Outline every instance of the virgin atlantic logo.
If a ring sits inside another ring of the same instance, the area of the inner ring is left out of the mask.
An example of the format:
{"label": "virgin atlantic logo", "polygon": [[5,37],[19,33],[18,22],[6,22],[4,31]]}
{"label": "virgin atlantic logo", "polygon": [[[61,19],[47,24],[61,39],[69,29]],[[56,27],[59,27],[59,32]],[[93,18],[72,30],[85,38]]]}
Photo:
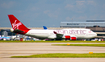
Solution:
{"label": "virgin atlantic logo", "polygon": [[13,29],[19,29],[19,26],[23,24],[20,22],[18,24],[16,19],[14,23],[12,23]]}

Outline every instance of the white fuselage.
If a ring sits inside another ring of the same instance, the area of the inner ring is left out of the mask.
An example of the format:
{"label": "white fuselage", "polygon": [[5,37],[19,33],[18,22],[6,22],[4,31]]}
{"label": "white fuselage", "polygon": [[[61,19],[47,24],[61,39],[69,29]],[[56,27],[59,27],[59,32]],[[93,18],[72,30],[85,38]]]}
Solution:
{"label": "white fuselage", "polygon": [[56,34],[54,34],[54,31],[58,33],[59,34],[63,34],[62,38],[65,38],[65,36],[69,36],[79,38],[92,38],[98,35],[89,29],[69,29],[55,30],[37,30],[31,29],[33,30],[29,30],[25,35],[31,36],[36,38],[43,39],[55,39],[56,38]]}

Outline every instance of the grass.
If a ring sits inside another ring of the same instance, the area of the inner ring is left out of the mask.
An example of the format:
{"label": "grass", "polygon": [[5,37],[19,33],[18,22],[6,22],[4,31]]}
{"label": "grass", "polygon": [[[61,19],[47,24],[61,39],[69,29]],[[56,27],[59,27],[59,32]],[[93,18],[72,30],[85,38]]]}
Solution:
{"label": "grass", "polygon": [[77,54],[71,53],[51,53],[49,54],[39,54],[27,56],[13,56],[10,58],[105,58],[105,53],[95,53],[91,54],[87,53],[83,54],[79,54],[75,53]]}
{"label": "grass", "polygon": [[105,41],[6,41],[0,40],[0,43],[105,43]]}
{"label": "grass", "polygon": [[54,46],[94,46],[101,47],[105,47],[105,44],[51,44]]}

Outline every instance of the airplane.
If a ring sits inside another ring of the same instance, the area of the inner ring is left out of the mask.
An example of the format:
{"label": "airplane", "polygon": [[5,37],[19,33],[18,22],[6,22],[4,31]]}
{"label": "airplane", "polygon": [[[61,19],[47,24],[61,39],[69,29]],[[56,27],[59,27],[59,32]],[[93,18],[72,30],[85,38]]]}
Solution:
{"label": "airplane", "polygon": [[11,14],[9,15],[8,15],[10,22],[12,26],[11,32],[12,30],[12,32],[24,35],[29,36],[40,39],[49,39],[53,40],[51,39],[56,40],[60,40],[64,39],[71,40],[75,40],[80,38],[83,39],[93,38],[97,36],[98,35],[89,29],[68,29],[54,30],[44,30],[30,29],[28,28],[13,15]]}

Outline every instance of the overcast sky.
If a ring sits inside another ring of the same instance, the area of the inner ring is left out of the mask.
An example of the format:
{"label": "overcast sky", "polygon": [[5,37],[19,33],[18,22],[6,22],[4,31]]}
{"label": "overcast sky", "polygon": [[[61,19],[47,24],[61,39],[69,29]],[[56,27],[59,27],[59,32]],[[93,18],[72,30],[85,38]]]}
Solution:
{"label": "overcast sky", "polygon": [[11,27],[9,20],[7,15],[10,14],[12,14],[16,16],[22,23],[28,27],[40,27],[44,26],[51,27],[60,27],[60,22],[82,22],[88,20],[105,20],[105,0],[0,0],[0,27]]}

